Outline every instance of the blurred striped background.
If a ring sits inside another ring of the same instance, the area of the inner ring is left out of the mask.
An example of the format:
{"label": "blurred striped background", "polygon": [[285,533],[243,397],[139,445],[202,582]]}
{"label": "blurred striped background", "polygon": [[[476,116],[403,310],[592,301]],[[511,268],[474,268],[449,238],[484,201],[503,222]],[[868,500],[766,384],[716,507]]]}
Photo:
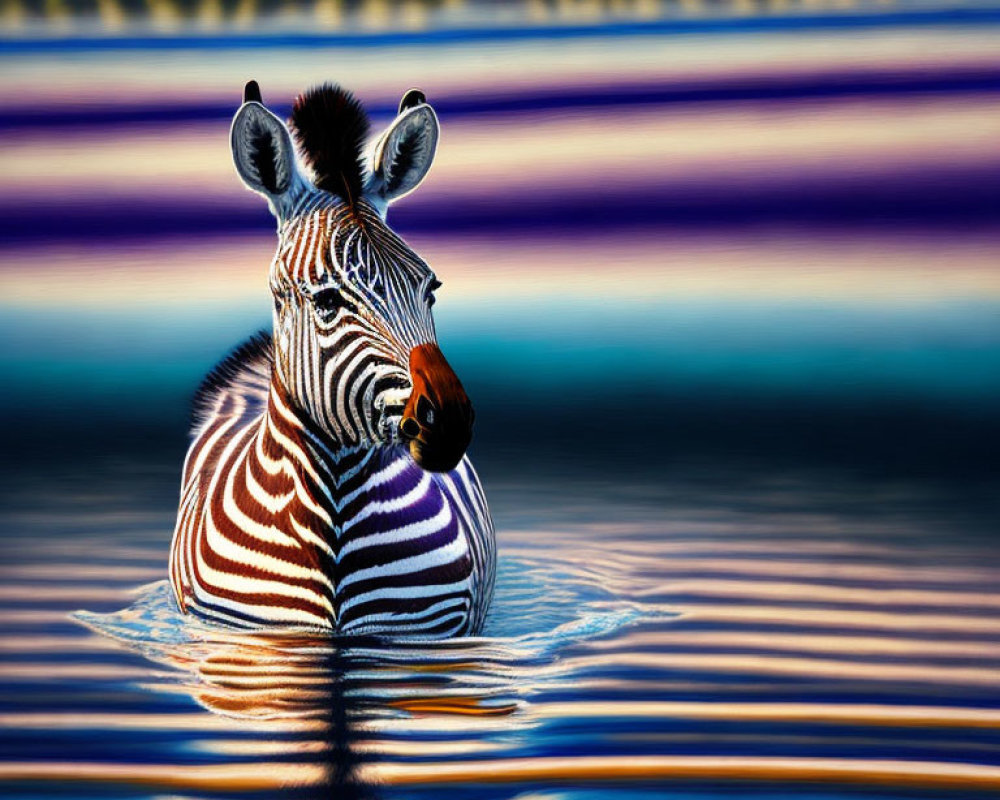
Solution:
{"label": "blurred striped background", "polygon": [[3,0],[3,24],[12,29],[40,32],[118,34],[136,29],[171,33],[178,30],[225,31],[251,31],[274,27],[291,31],[393,30],[426,31],[471,27],[485,29],[506,26],[522,28],[550,24],[587,26],[669,20],[713,20],[804,15],[814,18],[830,13],[845,16],[854,13],[877,15],[982,9],[993,4],[966,0],[793,0],[514,0],[505,3],[486,0]]}
{"label": "blurred striped background", "polygon": [[[445,280],[437,312],[441,341],[480,405],[485,455],[522,459],[544,433],[575,457],[641,459],[798,458],[966,477],[995,469],[996,402],[1000,395],[1000,239],[1000,6],[987,3],[344,3],[332,30],[273,6],[253,7],[247,29],[203,30],[200,7],[175,8],[180,28],[159,28],[156,3],[115,31],[80,6],[47,3],[28,27],[2,29],[0,95],[0,338],[7,404],[22,420],[6,437],[43,430],[60,445],[101,428],[79,425],[80,416],[119,419],[137,440],[180,441],[188,394],[211,362],[270,317],[265,280],[275,227],[263,203],[240,185],[230,162],[227,131],[244,82],[254,77],[280,114],[307,85],[332,78],[357,91],[382,126],[407,87],[421,86],[440,113],[444,132],[437,163],[422,189],[393,209],[391,221]],[[642,435],[628,425],[635,409],[642,418]],[[410,30],[412,10],[422,9],[421,28]],[[373,14],[383,21],[377,31],[361,24]]]}

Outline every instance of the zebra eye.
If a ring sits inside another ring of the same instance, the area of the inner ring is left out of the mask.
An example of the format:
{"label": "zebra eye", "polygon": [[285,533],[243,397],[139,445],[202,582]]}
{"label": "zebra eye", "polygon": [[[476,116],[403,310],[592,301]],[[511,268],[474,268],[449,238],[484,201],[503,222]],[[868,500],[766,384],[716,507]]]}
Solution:
{"label": "zebra eye", "polygon": [[334,316],[340,308],[356,314],[358,310],[356,305],[350,301],[337,289],[333,288],[329,288],[320,291],[313,295],[313,303],[316,308],[325,315]]}

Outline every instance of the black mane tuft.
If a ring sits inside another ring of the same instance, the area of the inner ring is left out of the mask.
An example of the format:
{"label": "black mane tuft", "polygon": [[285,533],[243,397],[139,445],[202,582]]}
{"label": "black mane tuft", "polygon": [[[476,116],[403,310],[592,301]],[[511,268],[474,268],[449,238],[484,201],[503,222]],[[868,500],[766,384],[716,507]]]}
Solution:
{"label": "black mane tuft", "polygon": [[213,368],[205,377],[196,391],[191,404],[191,427],[196,428],[212,418],[218,396],[222,393],[232,391],[245,396],[256,395],[256,405],[262,405],[266,401],[273,358],[273,348],[271,332],[260,331],[241,344]]}
{"label": "black mane tuft", "polygon": [[292,111],[291,124],[304,158],[314,171],[316,187],[337,195],[349,203],[353,203],[360,197],[363,183],[363,168],[361,157],[369,132],[369,120],[359,101],[349,92],[334,84],[324,84],[308,91],[298,97]]}

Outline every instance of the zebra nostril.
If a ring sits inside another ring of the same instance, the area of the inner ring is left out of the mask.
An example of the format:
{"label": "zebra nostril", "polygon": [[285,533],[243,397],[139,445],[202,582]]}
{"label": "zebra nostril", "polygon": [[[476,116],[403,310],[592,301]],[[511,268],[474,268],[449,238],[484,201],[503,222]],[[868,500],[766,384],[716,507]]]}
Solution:
{"label": "zebra nostril", "polygon": [[420,432],[420,426],[414,418],[410,417],[406,417],[401,421],[400,428],[401,432],[406,436],[410,438],[416,438]]}
{"label": "zebra nostril", "polygon": [[430,427],[434,425],[436,417],[435,408],[429,399],[425,395],[421,395],[418,400],[416,407],[416,415],[418,420],[425,426]]}

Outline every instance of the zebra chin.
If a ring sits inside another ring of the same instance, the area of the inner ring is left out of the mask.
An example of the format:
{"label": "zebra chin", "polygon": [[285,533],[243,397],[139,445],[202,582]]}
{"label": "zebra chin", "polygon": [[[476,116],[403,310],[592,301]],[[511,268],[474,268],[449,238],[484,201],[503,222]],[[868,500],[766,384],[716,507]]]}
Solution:
{"label": "zebra chin", "polygon": [[454,444],[450,446],[434,445],[430,446],[416,440],[410,441],[409,448],[411,456],[422,469],[433,472],[449,472],[458,466],[464,456],[472,436],[465,440],[464,444]]}

